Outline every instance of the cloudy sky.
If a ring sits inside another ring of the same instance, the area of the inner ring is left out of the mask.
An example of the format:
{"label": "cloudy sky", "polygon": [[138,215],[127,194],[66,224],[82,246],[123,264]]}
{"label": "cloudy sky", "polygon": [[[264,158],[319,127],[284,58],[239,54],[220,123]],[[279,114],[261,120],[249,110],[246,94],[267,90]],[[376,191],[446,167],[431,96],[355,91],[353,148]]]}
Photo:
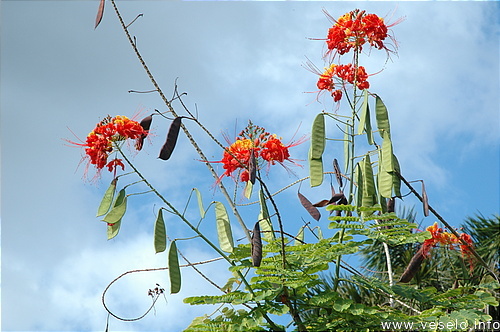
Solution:
{"label": "cloudy sky", "polygon": [[[374,51],[363,62],[371,74],[384,69],[380,74],[370,77],[371,91],[381,95],[390,112],[394,148],[407,179],[424,179],[431,203],[453,226],[479,212],[487,216],[499,213],[499,4],[494,2],[375,2],[211,2],[121,1],[117,2],[127,23],[140,13],[145,14],[129,28],[144,57],[166,95],[170,97],[176,77],[180,90],[188,93],[184,102],[199,114],[199,119],[222,141],[224,132],[233,138],[249,119],[289,141],[310,134],[311,119],[322,110],[332,111],[331,102],[317,103],[314,94],[317,76],[303,68],[307,58],[322,68],[323,42],[310,39],[324,38],[330,23],[321,10],[326,9],[334,18],[357,7],[385,16],[390,23],[403,16],[406,20],[392,28],[399,45],[398,55],[385,64],[385,56]],[[84,180],[80,148],[68,147],[63,139],[82,140],[105,115],[128,115],[166,109],[156,94],[134,94],[126,91],[153,89],[129,45],[108,2],[102,24],[93,30],[98,1],[3,1],[1,5],[1,177],[2,327],[4,331],[55,330],[59,331],[104,330],[107,315],[101,304],[101,293],[108,283],[126,270],[166,266],[166,253],[154,255],[152,236],[154,215],[160,205],[152,196],[130,197],[130,206],[118,238],[107,242],[104,224],[94,217],[98,203],[111,178],[107,173],[95,184]],[[134,162],[168,199],[182,210],[193,186],[203,191],[205,206],[212,200],[222,200],[210,176],[184,136],[180,138],[172,159],[167,164],[156,157],[170,123],[154,120],[154,136],[141,153],[133,157]],[[193,317],[212,312],[212,308],[186,306],[183,297],[217,291],[190,270],[183,270],[183,291],[159,300],[155,311],[142,321],[127,323],[111,320],[110,330],[182,330]],[[168,289],[168,274],[164,271],[127,276],[110,290],[108,301],[111,308],[124,317],[138,316],[151,302],[146,291],[157,283]],[[297,215],[308,218],[296,202],[296,188],[278,195],[291,234],[298,230]],[[178,246],[193,262],[217,257],[207,246],[195,241],[181,241]],[[293,168],[295,176],[276,166],[269,174],[269,184],[273,190],[307,174],[307,168]],[[192,123],[186,123],[210,158],[220,159],[221,151]],[[175,239],[194,235],[176,219],[166,218],[167,233]],[[206,264],[202,270],[223,284],[224,263]],[[314,191],[303,185],[301,190],[316,202],[329,192],[328,184]],[[307,142],[292,149],[293,159],[307,159]],[[212,212],[201,228],[216,241]],[[254,206],[243,210],[248,225],[253,224],[259,209]],[[342,146],[328,144],[329,157],[342,157]],[[198,207],[190,203],[186,214],[195,220]],[[328,136],[339,135],[333,123],[329,123]],[[436,220],[418,217],[424,228]],[[243,234],[231,218],[237,238]],[[416,202],[408,197],[403,204],[412,207]],[[320,221],[326,231],[327,219]]]}

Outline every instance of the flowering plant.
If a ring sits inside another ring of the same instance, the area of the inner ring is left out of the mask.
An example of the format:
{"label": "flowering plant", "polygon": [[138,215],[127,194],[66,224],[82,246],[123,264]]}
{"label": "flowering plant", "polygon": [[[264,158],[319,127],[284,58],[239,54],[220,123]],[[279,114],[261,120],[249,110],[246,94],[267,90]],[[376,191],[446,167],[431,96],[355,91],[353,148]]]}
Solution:
{"label": "flowering plant", "polygon": [[[148,189],[140,194],[154,194],[161,202],[154,223],[154,245],[156,254],[168,250],[168,267],[129,271],[123,274],[156,270],[168,270],[171,295],[181,292],[182,279],[181,268],[191,267],[220,291],[220,295],[204,295],[185,298],[184,302],[191,305],[217,304],[216,313],[195,318],[186,331],[228,330],[263,331],[285,331],[287,327],[277,322],[276,316],[286,316],[297,331],[352,330],[378,330],[382,320],[415,321],[420,316],[429,314],[448,319],[458,311],[470,320],[474,318],[488,319],[488,315],[480,315],[464,302],[443,302],[443,298],[460,296],[481,305],[495,301],[490,295],[471,293],[469,284],[460,285],[460,291],[452,295],[441,292],[431,297],[403,284],[411,281],[423,260],[438,243],[454,247],[458,245],[464,255],[485,265],[475,251],[470,235],[457,233],[432,209],[433,213],[452,233],[443,232],[435,223],[425,232],[415,232],[416,224],[395,214],[395,199],[402,198],[401,187],[402,182],[422,201],[426,217],[430,208],[423,185],[421,197],[403,176],[393,148],[388,112],[381,98],[370,91],[367,70],[359,64],[359,57],[365,45],[388,52],[395,52],[386,41],[391,38],[389,28],[381,17],[356,9],[333,20],[326,39],[326,67],[316,84],[320,91],[328,91],[337,103],[345,96],[348,104],[347,113],[321,111],[313,121],[308,158],[309,176],[295,181],[273,194],[259,172],[276,164],[296,164],[289,149],[303,142],[284,144],[281,138],[250,122],[235,139],[224,146],[207,130],[183,103],[176,86],[173,100],[180,100],[186,115],[180,115],[162,92],[133,41],[115,3],[110,0],[132,47],[169,111],[157,114],[174,116],[158,158],[167,162],[176,146],[178,136],[183,132],[215,179],[226,204],[215,201],[205,208],[200,190],[192,189],[183,212],[153,186],[132,163],[120,146],[128,139],[136,140],[135,148],[139,151],[149,132],[152,115],[139,123],[122,116],[109,117],[99,123],[80,146],[84,147],[85,157],[99,171],[106,166],[115,175],[99,206],[98,213],[107,224],[108,239],[116,238],[127,207],[127,185],[118,191],[116,170],[128,164],[139,182]],[[335,175],[338,189],[330,182],[331,196],[314,204],[298,191],[298,200],[313,220],[296,214],[285,219],[283,211],[288,211],[293,204],[286,200],[286,209],[279,209],[277,194],[308,179],[313,188],[322,185],[325,174]],[[210,260],[193,263],[182,253],[182,244],[193,238],[174,238],[172,234],[167,235],[163,213],[169,213],[182,222],[219,257]],[[382,248],[386,261],[383,270],[368,276],[348,264],[343,258],[375,244]],[[326,142],[335,140],[326,137],[325,118],[336,121],[343,134],[344,159],[342,165],[333,157],[333,169],[328,171],[323,161],[330,157]],[[221,148],[222,160],[209,161],[191,133],[182,123],[182,118],[192,120]],[[401,271],[392,269],[391,252],[394,247],[413,249],[413,243],[423,243],[397,285],[392,278]],[[220,259],[226,262],[231,273],[225,285],[220,286],[195,266]],[[256,202],[240,205],[227,192],[223,177],[231,178],[236,192],[239,182],[246,182],[245,195],[251,199],[253,184],[259,184]],[[215,213],[216,244],[200,227],[212,206]],[[250,230],[239,211],[245,205],[259,204],[260,211]],[[236,244],[225,204],[229,206],[247,241]],[[186,212],[192,192],[196,193],[200,215],[197,225]],[[123,318],[107,308],[105,299],[106,291],[120,276],[108,285],[103,294],[103,303],[108,313],[118,319],[129,321],[143,318]],[[148,292],[154,303],[165,290],[158,285]],[[364,135],[371,150],[361,151],[354,143]],[[302,222],[296,235],[289,234],[290,222],[300,218]],[[372,129],[370,103],[375,102],[376,131]],[[321,207],[330,212],[327,228],[322,224]],[[105,1],[101,1],[95,26],[102,20]],[[352,52],[352,62],[340,64],[340,57]],[[331,272],[331,283],[323,279],[321,271]],[[217,172],[213,164],[222,164],[223,172]],[[115,152],[119,155],[108,163],[108,157]],[[179,255],[187,264],[179,265]],[[465,273],[462,280],[472,279]],[[478,289],[487,289],[480,285],[473,285]]]}

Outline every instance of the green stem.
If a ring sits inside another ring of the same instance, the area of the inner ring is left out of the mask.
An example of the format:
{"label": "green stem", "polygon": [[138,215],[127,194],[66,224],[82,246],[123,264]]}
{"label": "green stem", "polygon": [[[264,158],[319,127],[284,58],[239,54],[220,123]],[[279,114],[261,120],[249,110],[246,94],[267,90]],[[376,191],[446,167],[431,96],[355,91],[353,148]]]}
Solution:
{"label": "green stem", "polygon": [[[211,247],[232,266],[236,266],[236,264],[220,249],[202,233],[173,206],[169,201],[165,199],[139,171],[131,162],[119,147],[117,147],[119,152],[124,159],[127,163],[141,179],[162,202],[188,226],[192,230]],[[275,330],[279,330],[279,329],[272,320],[268,317],[266,312],[257,301],[256,303],[257,307],[262,314],[264,318],[273,328]],[[255,295],[251,286],[240,271],[237,272],[242,281],[252,295]]]}
{"label": "green stem", "polygon": [[[353,97],[352,104],[349,99],[349,103],[351,107],[351,117],[349,138],[349,147],[351,152],[350,154],[351,158],[349,162],[350,164],[350,176],[351,180],[349,183],[349,197],[348,202],[351,203],[353,198],[354,181],[355,141],[355,122],[357,117],[356,108],[358,100],[357,93],[357,73],[359,54],[357,48],[354,53],[354,68],[355,74],[353,86]],[[337,258],[335,272],[335,279],[333,287],[333,290],[336,291],[338,287],[340,278],[340,270],[342,257],[340,254]],[[340,229],[339,243],[342,243],[345,232],[345,228]]]}

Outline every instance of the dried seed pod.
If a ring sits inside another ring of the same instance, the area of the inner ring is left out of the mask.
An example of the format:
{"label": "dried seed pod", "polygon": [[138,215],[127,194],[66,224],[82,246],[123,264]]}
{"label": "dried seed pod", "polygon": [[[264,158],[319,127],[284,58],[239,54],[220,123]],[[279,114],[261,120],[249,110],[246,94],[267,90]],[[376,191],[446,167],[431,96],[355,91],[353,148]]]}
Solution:
{"label": "dried seed pod", "polygon": [[168,132],[166,141],[164,145],[162,147],[159,156],[160,159],[164,160],[168,160],[170,157],[175,147],[178,137],[180,129],[182,117],[176,117],[171,124]]}
{"label": "dried seed pod", "polygon": [[337,194],[334,194],[328,203],[331,204],[337,202],[339,202],[344,200],[348,201],[345,199],[345,195],[341,192]]}
{"label": "dried seed pod", "polygon": [[396,198],[392,197],[387,201],[387,212],[390,213],[395,212],[395,199]]}
{"label": "dried seed pod", "polygon": [[[152,115],[149,115],[140,121],[140,124],[144,131],[149,131],[152,121]],[[143,134],[138,138],[137,139],[135,144],[135,148],[139,151],[142,149],[144,140],[147,136],[147,134]]]}
{"label": "dried seed pod", "polygon": [[418,271],[425,257],[422,251],[422,249],[420,249],[412,258],[409,263],[407,267],[401,276],[399,280],[399,282],[406,283],[410,282],[414,276]]}
{"label": "dried seed pod", "polygon": [[251,185],[255,184],[256,176],[256,172],[257,168],[255,154],[253,147],[251,150],[250,148],[250,158],[248,167],[249,175],[249,181],[253,184]]}
{"label": "dried seed pod", "polygon": [[426,218],[429,214],[429,210],[428,197],[425,188],[424,182],[422,179],[422,193],[423,209],[424,215]]}
{"label": "dried seed pod", "polygon": [[314,207],[323,207],[329,204],[329,200],[325,200],[327,199],[323,200],[322,200],[319,202],[312,204]]}
{"label": "dried seed pod", "polygon": [[251,250],[252,264],[255,267],[259,267],[261,263],[262,257],[262,242],[261,238],[259,222],[256,222],[253,231],[251,246]]}
{"label": "dried seed pod", "polygon": [[304,207],[315,220],[319,221],[319,220],[321,216],[319,210],[303,195],[299,192],[298,191],[298,196],[301,203]]}
{"label": "dried seed pod", "polygon": [[333,161],[333,165],[337,181],[339,185],[339,187],[342,187],[342,178],[339,165],[337,159],[334,159]]}
{"label": "dried seed pod", "polygon": [[[336,204],[339,205],[347,205],[348,203],[347,198],[341,192],[342,196]],[[342,212],[341,210],[336,210],[336,216],[341,216]],[[348,217],[350,215],[350,211],[348,211],[347,213]]]}

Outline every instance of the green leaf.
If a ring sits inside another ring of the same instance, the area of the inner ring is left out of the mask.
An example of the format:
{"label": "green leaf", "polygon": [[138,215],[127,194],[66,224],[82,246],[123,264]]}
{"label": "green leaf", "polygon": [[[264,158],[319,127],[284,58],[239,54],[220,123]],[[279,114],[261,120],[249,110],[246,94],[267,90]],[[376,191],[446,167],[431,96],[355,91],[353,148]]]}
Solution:
{"label": "green leaf", "polygon": [[386,107],[380,97],[377,94],[376,99],[376,114],[377,126],[379,130],[379,132],[382,138],[384,138],[383,133],[385,132],[390,135],[390,127],[387,108]]}
{"label": "green leaf", "polygon": [[364,89],[364,98],[363,103],[361,108],[360,119],[358,126],[358,135],[360,135],[364,132],[366,132],[368,143],[368,144],[372,145],[374,144],[373,137],[373,132],[372,132],[370,116],[368,101],[368,91]]}
{"label": "green leaf", "polygon": [[166,250],[166,230],[164,221],[162,213],[162,209],[160,209],[155,223],[154,230],[154,242],[155,252],[157,253],[162,252]]}
{"label": "green leaf", "polygon": [[305,226],[302,226],[299,231],[295,238],[294,244],[295,246],[300,245],[302,245],[304,240],[304,230]]}
{"label": "green leaf", "polygon": [[181,288],[181,275],[178,257],[178,253],[176,243],[176,241],[172,241],[169,249],[168,262],[169,273],[170,281],[170,289],[172,295],[179,292]]}
{"label": "green leaf", "polygon": [[259,201],[261,208],[258,219],[259,220],[260,228],[263,232],[263,236],[265,240],[269,242],[272,241],[275,237],[267,206],[265,201],[265,197],[263,192],[261,188],[259,191]]}
{"label": "green leaf", "polygon": [[385,132],[381,135],[383,136],[382,149],[382,167],[384,171],[389,172],[393,172],[394,170],[393,150],[391,141],[390,136],[387,132]]}
{"label": "green leaf", "polygon": [[195,192],[197,197],[198,205],[200,213],[200,216],[202,219],[205,218],[205,210],[203,204],[202,197],[200,192],[197,188],[193,188],[193,189]]}
{"label": "green leaf", "polygon": [[325,131],[325,125],[324,114],[320,112],[316,117],[313,122],[311,138],[311,143],[308,156],[310,169],[310,183],[311,187],[313,187],[321,185],[323,181],[323,166],[322,157],[325,147],[326,140]]}
{"label": "green leaf", "polygon": [[253,184],[250,180],[246,182],[246,184],[244,192],[244,196],[248,199],[250,199],[252,193],[253,185]]}
{"label": "green leaf", "polygon": [[317,234],[318,240],[322,240],[323,238],[323,234],[321,229],[318,225],[317,227]]}
{"label": "green leaf", "polygon": [[125,189],[121,189],[116,198],[113,207],[104,218],[103,221],[109,224],[113,224],[116,223],[121,220],[126,211],[127,199],[125,195]]}
{"label": "green leaf", "polygon": [[354,175],[355,181],[357,185],[356,196],[356,204],[358,208],[362,206],[363,190],[363,179],[362,168],[359,162],[358,162],[355,167]]}
{"label": "green leaf", "polygon": [[[398,175],[394,172],[392,173],[393,179],[393,186],[394,196],[401,197],[401,180]],[[397,173],[401,174],[400,165],[396,156],[394,154],[392,155],[393,161],[394,169]]]}
{"label": "green leaf", "polygon": [[373,171],[369,154],[367,154],[363,159],[363,189],[362,206],[368,207],[373,206],[376,202],[376,191],[374,182]]}
{"label": "green leaf", "polygon": [[379,192],[382,197],[388,198],[392,197],[393,181],[393,174],[392,174],[388,172],[383,169],[383,161],[384,157],[381,149],[379,149],[379,156],[378,173],[377,178],[378,182],[378,186]]}
{"label": "green leaf", "polygon": [[111,182],[110,186],[109,186],[104,195],[99,206],[96,217],[99,217],[107,213],[109,210],[113,201],[114,195],[116,188],[117,178],[114,178]]}
{"label": "green leaf", "polygon": [[311,187],[313,187],[321,185],[323,181],[323,164],[322,159],[310,159],[309,161],[310,175],[310,183]]}
{"label": "green leaf", "polygon": [[310,159],[321,159],[325,148],[326,137],[325,134],[325,125],[324,114],[320,112],[316,117],[313,122],[311,138],[310,155]]}
{"label": "green leaf", "polygon": [[107,239],[110,240],[116,236],[119,232],[121,224],[121,220],[120,220],[113,224],[108,224],[107,229]]}
{"label": "green leaf", "polygon": [[222,251],[229,252],[233,252],[234,245],[232,233],[229,218],[226,210],[223,204],[217,201],[215,206],[216,218],[216,222],[219,244]]}

